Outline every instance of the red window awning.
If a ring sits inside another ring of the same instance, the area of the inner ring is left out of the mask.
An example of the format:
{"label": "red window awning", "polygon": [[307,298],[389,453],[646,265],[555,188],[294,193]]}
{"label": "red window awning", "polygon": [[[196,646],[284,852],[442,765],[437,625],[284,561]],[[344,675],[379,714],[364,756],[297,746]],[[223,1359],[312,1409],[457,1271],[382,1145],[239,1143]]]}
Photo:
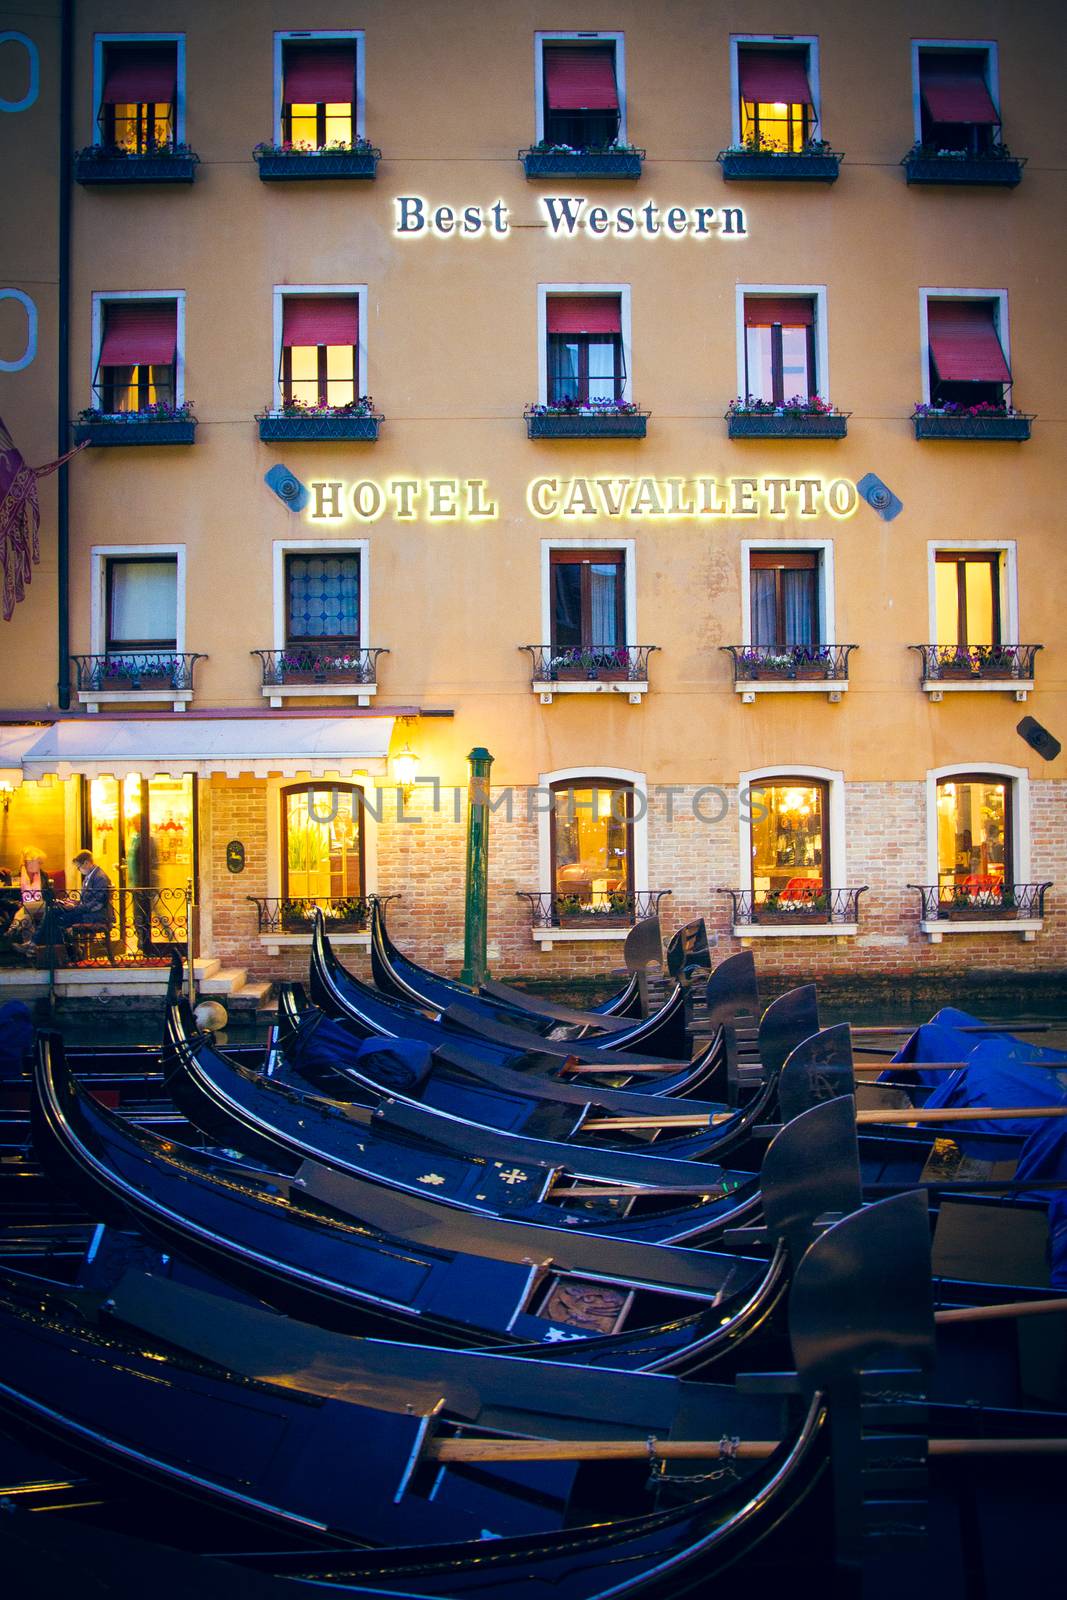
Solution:
{"label": "red window awning", "polygon": [[105,78],[102,99],[105,104],[171,103],[175,99],[177,70],[177,49],[175,44],[149,47],[108,47]]}
{"label": "red window awning", "polygon": [[550,334],[621,334],[621,307],[619,296],[592,296],[568,295],[550,297],[547,301],[547,329]]}
{"label": "red window awning", "polygon": [[358,300],[356,296],[338,295],[334,296],[294,295],[283,299],[283,346],[355,346],[358,342]]}
{"label": "red window awning", "polygon": [[928,305],[928,325],[930,348],[937,375],[943,381],[966,381],[1010,384],[1012,380],[995,325],[992,302],[981,300],[929,300]]}
{"label": "red window awning", "polygon": [[807,72],[805,51],[743,49],[739,50],[739,75],[740,97],[743,101],[762,104],[814,105]]}
{"label": "red window awning", "polygon": [[754,297],[745,298],[744,311],[745,327],[768,326],[776,323],[790,327],[805,327],[814,325],[814,305],[812,299],[801,297]]}
{"label": "red window awning", "polygon": [[985,52],[972,51],[955,54],[948,52],[920,56],[920,91],[930,117],[935,123],[952,124],[999,124],[1000,116],[993,102],[984,77]]}
{"label": "red window awning", "polygon": [[547,46],[544,53],[545,82],[548,107],[553,111],[586,110],[618,110],[619,105],[614,62],[614,50],[612,46],[568,47]]}
{"label": "red window awning", "polygon": [[353,104],[355,96],[356,47],[354,42],[315,46],[287,46],[284,51],[283,104]]}
{"label": "red window awning", "polygon": [[176,357],[177,307],[176,301],[150,302],[135,300],[109,303],[106,307],[104,336],[99,361],[101,367],[174,364]]}

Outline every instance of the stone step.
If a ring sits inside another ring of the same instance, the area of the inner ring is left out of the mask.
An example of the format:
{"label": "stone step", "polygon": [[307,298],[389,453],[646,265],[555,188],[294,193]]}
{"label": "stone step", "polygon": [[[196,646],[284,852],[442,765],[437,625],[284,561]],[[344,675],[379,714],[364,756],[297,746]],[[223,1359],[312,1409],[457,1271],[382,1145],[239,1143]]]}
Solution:
{"label": "stone step", "polygon": [[271,980],[252,980],[246,982],[233,998],[239,999],[242,1005],[254,1006],[256,1010],[262,1009],[273,987]]}
{"label": "stone step", "polygon": [[204,981],[198,984],[199,993],[203,995],[225,997],[233,995],[243,990],[248,970],[241,968],[225,968],[217,963],[215,972]]}
{"label": "stone step", "polygon": [[197,982],[203,982],[215,976],[221,968],[222,962],[217,958],[197,958],[193,964]]}

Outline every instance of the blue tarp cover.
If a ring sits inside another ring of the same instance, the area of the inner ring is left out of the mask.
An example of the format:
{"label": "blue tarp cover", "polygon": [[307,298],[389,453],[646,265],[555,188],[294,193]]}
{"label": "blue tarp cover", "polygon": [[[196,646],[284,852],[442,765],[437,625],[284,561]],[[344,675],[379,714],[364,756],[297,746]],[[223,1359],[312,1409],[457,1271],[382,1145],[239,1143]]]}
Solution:
{"label": "blue tarp cover", "polygon": [[286,1051],[294,1063],[319,1068],[358,1068],[376,1083],[405,1094],[418,1094],[432,1067],[432,1051],[429,1045],[418,1041],[386,1038],[358,1041],[338,1022],[322,1015],[305,1019]]}

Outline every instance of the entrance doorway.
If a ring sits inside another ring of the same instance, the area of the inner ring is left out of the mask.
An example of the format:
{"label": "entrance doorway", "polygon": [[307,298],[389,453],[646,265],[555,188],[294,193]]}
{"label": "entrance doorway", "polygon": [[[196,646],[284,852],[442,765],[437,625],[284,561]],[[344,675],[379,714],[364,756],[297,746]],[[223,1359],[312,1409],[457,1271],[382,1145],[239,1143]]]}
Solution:
{"label": "entrance doorway", "polygon": [[145,777],[134,772],[120,779],[102,776],[83,781],[84,810],[82,834],[96,862],[107,874],[116,890],[116,935],[127,949],[144,955],[186,945],[188,920],[188,889],[197,885],[197,783],[194,775]]}

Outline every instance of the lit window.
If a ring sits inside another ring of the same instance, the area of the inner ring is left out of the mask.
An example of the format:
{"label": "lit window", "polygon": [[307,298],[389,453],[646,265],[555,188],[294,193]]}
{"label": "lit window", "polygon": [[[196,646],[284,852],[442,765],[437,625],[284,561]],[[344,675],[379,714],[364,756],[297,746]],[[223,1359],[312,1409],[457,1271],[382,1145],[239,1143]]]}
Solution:
{"label": "lit window", "polygon": [[956,150],[978,155],[988,152],[998,141],[1000,116],[989,89],[989,51],[983,47],[960,50],[936,49],[919,51],[919,78],[922,143],[940,150]]}
{"label": "lit window", "polygon": [[103,332],[94,386],[100,408],[107,413],[138,412],[153,404],[172,404],[175,400],[177,356],[177,305],[174,300],[156,301],[132,299],[104,302],[102,309]]}
{"label": "lit window", "polygon": [[573,910],[611,909],[613,896],[627,896],[633,888],[633,790],[627,786],[593,778],[552,784],[551,845],[554,896],[573,903]]}
{"label": "lit window", "polygon": [[738,48],[738,71],[740,98],[742,142],[767,151],[799,152],[813,135],[815,120],[814,104],[808,76],[808,49],[806,45],[786,49],[745,45]]}
{"label": "lit window", "polygon": [[615,47],[613,43],[569,43],[546,43],[543,48],[544,116],[544,135],[546,142],[583,150],[611,145],[617,141],[620,124],[620,109],[616,70]]}
{"label": "lit window", "polygon": [[961,890],[970,896],[1012,884],[1012,792],[1009,780],[980,774],[969,774],[937,781],[937,845],[939,886]]}
{"label": "lit window", "polygon": [[780,900],[802,903],[821,893],[830,884],[828,784],[801,779],[768,779],[750,785],[752,868],[752,891],[776,894]]}
{"label": "lit window", "polygon": [[935,596],[937,631],[936,643],[943,646],[991,646],[1001,643],[1000,610],[1000,558],[998,554],[975,554],[937,551],[935,562]]}
{"label": "lit window", "polygon": [[282,790],[284,895],[289,898],[334,900],[363,895],[363,852],[361,796],[352,784],[304,784]]}
{"label": "lit window", "polygon": [[131,154],[146,154],[171,148],[175,138],[175,110],[177,75],[177,42],[147,44],[135,43],[109,43],[105,45],[103,86],[99,116],[102,144]]}
{"label": "lit window", "polygon": [[359,327],[358,300],[355,295],[288,295],[284,298],[280,379],[283,401],[313,407],[343,408],[358,400],[358,349]]}
{"label": "lit window", "polygon": [[744,303],[746,396],[779,405],[797,396],[806,401],[818,390],[815,356],[815,313],[813,300],[806,297],[776,298],[746,295]]}
{"label": "lit window", "polygon": [[547,298],[548,404],[572,403],[584,406],[621,399],[625,377],[621,324],[621,308],[619,295],[554,295]]}
{"label": "lit window", "polygon": [[354,142],[356,127],[356,41],[335,39],[321,42],[283,42],[283,141],[289,144],[317,149],[334,145],[349,146]]}

